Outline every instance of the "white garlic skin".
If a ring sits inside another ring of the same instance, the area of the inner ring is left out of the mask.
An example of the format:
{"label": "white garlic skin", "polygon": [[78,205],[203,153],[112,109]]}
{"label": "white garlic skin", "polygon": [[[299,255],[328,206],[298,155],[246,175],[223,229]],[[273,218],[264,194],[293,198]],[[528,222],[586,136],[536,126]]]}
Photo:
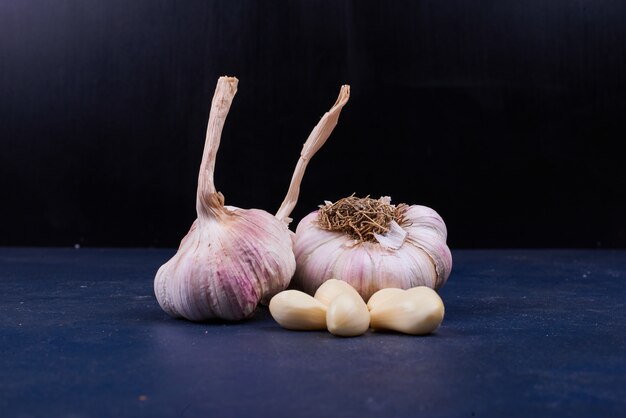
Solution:
{"label": "white garlic skin", "polygon": [[241,209],[225,205],[226,212],[213,219],[197,219],[182,241],[176,254],[158,270],[154,284],[155,294],[162,309],[170,315],[196,321],[218,318],[230,320],[239,320],[250,316],[261,299],[268,300],[275,294],[286,288],[295,270],[295,261],[292,249],[292,234],[284,223],[268,213],[257,209]]}
{"label": "white garlic skin", "polygon": [[405,223],[401,227],[407,234],[405,241],[398,249],[385,248],[377,242],[357,242],[345,233],[321,229],[317,224],[317,211],[308,215],[298,224],[294,240],[294,250],[297,266],[292,285],[312,295],[324,281],[333,278],[344,280],[354,287],[366,301],[378,290],[391,287],[403,289],[407,289],[418,286],[427,286],[434,289],[440,288],[449,277],[452,266],[451,252],[446,244],[447,230],[444,221],[433,209],[418,205],[411,205],[405,213]]}

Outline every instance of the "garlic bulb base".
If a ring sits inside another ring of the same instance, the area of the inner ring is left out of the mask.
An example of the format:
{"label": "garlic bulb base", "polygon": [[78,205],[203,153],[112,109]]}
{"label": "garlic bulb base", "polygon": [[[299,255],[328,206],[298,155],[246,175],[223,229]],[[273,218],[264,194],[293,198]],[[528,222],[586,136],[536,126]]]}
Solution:
{"label": "garlic bulb base", "polygon": [[408,206],[404,204],[392,205],[389,197],[382,197],[378,199],[366,198],[358,198],[353,195],[342,199],[334,203],[326,201],[319,209],[317,222],[320,228],[330,231],[343,232],[358,241],[367,241],[374,242],[378,241],[377,235],[385,234],[389,231],[391,222],[404,223],[404,215]]}
{"label": "garlic bulb base", "polygon": [[389,299],[396,296],[402,294],[405,290],[397,288],[386,288],[378,291],[372,295],[369,299],[367,303],[368,308],[370,311],[385,302]]}

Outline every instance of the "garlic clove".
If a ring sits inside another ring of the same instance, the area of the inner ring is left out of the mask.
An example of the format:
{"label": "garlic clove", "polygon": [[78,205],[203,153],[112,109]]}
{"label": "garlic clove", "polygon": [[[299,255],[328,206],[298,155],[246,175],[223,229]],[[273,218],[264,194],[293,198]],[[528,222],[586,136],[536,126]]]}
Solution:
{"label": "garlic clove", "polygon": [[327,327],[328,331],[335,335],[340,336],[349,337],[361,335],[369,329],[370,319],[370,314],[364,301],[359,295],[351,292],[345,292],[335,297],[327,309],[326,318]]}
{"label": "garlic clove", "polygon": [[432,289],[425,287],[418,287],[406,291],[396,296],[391,297],[370,311],[371,321],[371,327],[374,329],[391,330],[414,335],[422,335],[431,333],[438,328],[443,319],[445,310],[443,302],[437,293]]}
{"label": "garlic clove", "polygon": [[325,305],[306,293],[295,290],[287,290],[277,294],[270,300],[269,309],[272,316],[280,326],[287,329],[296,330],[321,330],[326,328],[326,317],[327,309]]}
{"label": "garlic clove", "polygon": [[386,288],[378,291],[371,296],[367,302],[367,306],[370,311],[386,301],[390,298],[397,296],[405,292],[403,289],[395,288]]}
{"label": "garlic clove", "polygon": [[320,286],[315,293],[314,298],[318,300],[324,304],[328,306],[335,298],[341,294],[346,292],[355,294],[359,296],[357,291],[348,283],[346,281],[334,279],[329,279]]}
{"label": "garlic clove", "polygon": [[405,292],[419,298],[433,298],[441,300],[441,299],[437,292],[428,286],[418,286],[406,290]]}

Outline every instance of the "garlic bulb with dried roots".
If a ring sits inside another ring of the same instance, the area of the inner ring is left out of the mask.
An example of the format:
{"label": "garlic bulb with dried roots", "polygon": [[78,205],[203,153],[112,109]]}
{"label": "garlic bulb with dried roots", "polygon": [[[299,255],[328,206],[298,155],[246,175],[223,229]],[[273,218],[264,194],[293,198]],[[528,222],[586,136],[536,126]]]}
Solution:
{"label": "garlic bulb with dried roots", "polygon": [[427,286],[435,289],[441,287],[449,277],[452,266],[451,252],[446,244],[447,232],[445,223],[435,211],[425,206],[400,204],[392,205],[389,196],[376,199],[350,196],[333,203],[327,202],[316,211],[303,218],[297,227],[294,242],[297,269],[292,284],[310,294],[314,294],[317,288],[328,279],[344,280],[357,289],[365,301],[378,290],[391,287],[405,289],[420,286]]}
{"label": "garlic bulb with dried roots", "polygon": [[197,217],[188,233],[183,239],[176,254],[157,271],[154,288],[157,299],[163,310],[173,317],[182,317],[196,321],[214,318],[237,320],[250,316],[261,299],[268,300],[273,295],[286,288],[296,268],[292,245],[292,232],[288,230],[289,215],[296,204],[300,185],[306,165],[315,152],[322,146],[336,125],[341,109],[349,99],[349,86],[342,86],[339,97],[332,109],[324,115],[307,140],[296,168],[285,200],[276,216],[259,209],[244,209],[224,205],[224,197],[216,190],[213,178],[216,156],[224,123],[237,89],[238,80],[233,77],[220,77],[212,102],[197,189]]}

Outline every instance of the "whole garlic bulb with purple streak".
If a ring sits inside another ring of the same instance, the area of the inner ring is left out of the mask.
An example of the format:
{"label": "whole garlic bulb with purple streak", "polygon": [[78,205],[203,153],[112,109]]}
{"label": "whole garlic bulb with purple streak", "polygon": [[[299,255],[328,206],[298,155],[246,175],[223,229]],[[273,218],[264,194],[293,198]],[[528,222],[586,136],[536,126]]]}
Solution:
{"label": "whole garlic bulb with purple streak", "polygon": [[329,279],[345,280],[360,292],[365,301],[379,289],[392,288],[408,289],[418,286],[426,286],[436,289],[442,286],[449,277],[452,266],[452,256],[446,243],[447,231],[444,221],[433,209],[418,205],[392,205],[389,197],[375,199],[350,196],[333,203],[327,202],[316,211],[303,218],[297,227],[294,242],[297,269],[292,284],[312,295],[322,283]]}
{"label": "whole garlic bulb with purple streak", "polygon": [[172,316],[197,321],[215,318],[238,320],[251,316],[260,300],[267,300],[288,286],[296,267],[292,246],[292,232],[288,230],[289,215],[295,206],[305,168],[311,157],[324,143],[337,123],[340,111],[349,98],[349,86],[342,86],[339,98],[331,110],[324,115],[307,140],[295,170],[287,195],[276,216],[257,209],[242,209],[232,206],[225,206],[223,195],[216,191],[213,179],[216,156],[224,123],[237,89],[238,81],[235,77],[220,77],[212,102],[198,184],[196,206],[198,216],[182,241],[176,254],[158,270],[154,283],[154,290],[158,301],[163,310]]}

